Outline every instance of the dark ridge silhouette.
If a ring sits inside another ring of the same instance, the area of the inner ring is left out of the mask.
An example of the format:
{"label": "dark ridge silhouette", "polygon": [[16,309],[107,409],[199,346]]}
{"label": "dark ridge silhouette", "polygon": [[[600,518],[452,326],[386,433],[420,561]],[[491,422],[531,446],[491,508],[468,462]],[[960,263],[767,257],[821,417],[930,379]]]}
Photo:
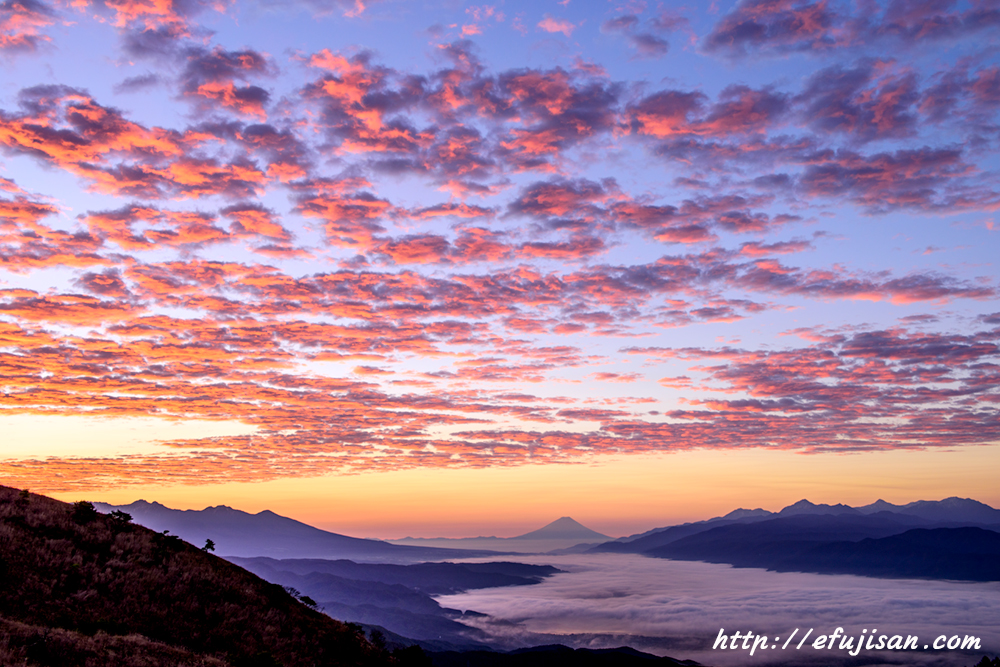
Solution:
{"label": "dark ridge silhouette", "polygon": [[[895,506],[886,509],[893,512],[906,514],[920,517],[930,521],[942,522],[958,522],[972,524],[978,524],[983,527],[989,524],[1000,525],[1000,511],[976,500],[952,497],[939,501],[918,501],[901,506]],[[870,513],[871,506],[858,508],[861,512]],[[891,505],[880,500],[872,505],[884,504]]]}
{"label": "dark ridge silhouette", "polygon": [[627,542],[618,541],[605,543],[589,548],[586,552],[593,553],[646,553],[655,548],[663,546],[692,535],[698,534],[723,525],[732,525],[733,521],[718,520],[718,521],[687,524],[657,530]]}
{"label": "dark ridge silhouette", "polygon": [[[709,529],[675,541],[663,548],[676,547],[680,550],[692,548],[730,548],[748,552],[776,542],[800,542],[805,543],[839,541],[852,541],[868,538],[879,538],[901,533],[909,529],[924,526],[925,522],[917,518],[903,515],[877,514],[871,515],[795,515],[783,518],[775,518],[747,524],[740,523],[710,527]],[[657,556],[657,548],[646,552]]]}
{"label": "dark ridge silhouette", "polygon": [[960,528],[914,529],[901,534],[879,539],[866,539],[856,542],[834,542],[816,546],[798,558],[790,558],[773,569],[791,569],[825,573],[840,573],[882,577],[926,578],[980,581],[1000,581],[1000,533],[973,527]]}
{"label": "dark ridge silhouette", "polygon": [[127,514],[101,515],[88,502],[70,504],[6,487],[0,487],[0,664],[63,667],[79,665],[164,666],[299,667],[419,664],[421,656],[411,653],[395,656],[365,638],[358,627],[348,626],[308,606],[311,600],[293,594],[174,536],[131,524]]}
{"label": "dark ridge silhouette", "polygon": [[[976,527],[1000,531],[1000,511],[976,500],[953,497],[939,501],[918,501],[904,505],[895,505],[882,500],[856,508],[841,504],[834,505],[816,504],[804,499],[775,512],[759,509],[752,510],[738,509],[722,517],[656,529],[597,545],[570,551],[586,553],[632,553],[654,555],[653,551],[692,536],[726,526],[755,524],[763,525],[772,520],[797,519],[806,523],[788,524],[806,528],[813,533],[807,540],[820,539],[833,540],[883,537],[893,533],[871,532],[866,516],[898,524],[895,534],[914,527],[937,528]],[[825,535],[815,535],[826,530],[827,520],[822,517],[837,516],[844,520],[834,523],[844,528],[853,518],[858,520],[854,537],[849,537],[839,529]],[[734,528],[734,534],[758,541],[770,529],[748,530]],[[730,562],[728,559],[714,562]]]}
{"label": "dark ridge silhouette", "polygon": [[896,578],[925,578],[979,581],[1000,581],[1000,533],[976,527],[942,528],[916,528],[900,531],[900,525],[884,516],[905,516],[879,513],[865,517],[834,515],[777,519],[757,524],[715,528],[648,551],[647,555],[666,558],[731,564],[737,567],[756,567],[774,570]]}

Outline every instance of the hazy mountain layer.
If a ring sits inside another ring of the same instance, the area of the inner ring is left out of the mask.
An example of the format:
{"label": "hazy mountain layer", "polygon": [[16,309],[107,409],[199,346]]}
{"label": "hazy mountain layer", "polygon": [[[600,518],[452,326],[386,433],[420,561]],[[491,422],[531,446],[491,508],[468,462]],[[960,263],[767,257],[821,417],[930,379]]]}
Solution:
{"label": "hazy mountain layer", "polygon": [[103,503],[93,503],[98,510],[105,513],[117,510],[128,512],[137,523],[157,531],[167,530],[194,544],[203,544],[206,539],[212,539],[219,555],[249,557],[350,559],[356,561],[402,563],[453,558],[492,555],[488,552],[471,550],[456,551],[424,547],[400,546],[377,540],[355,538],[325,531],[267,510],[254,514],[224,506],[210,507],[200,511],[171,509],[159,503],[139,500],[128,505],[116,506]]}
{"label": "hazy mountain layer", "polygon": [[505,562],[460,564],[452,563],[426,563],[410,565],[360,564],[345,560],[331,561],[312,559],[277,560],[268,558],[232,558],[233,561],[269,581],[294,588],[316,600],[325,612],[341,620],[376,626],[419,643],[427,648],[434,648],[442,644],[464,648],[484,648],[490,639],[484,633],[461,623],[463,612],[442,607],[431,595],[451,594],[473,589],[534,584],[559,571],[555,567]]}
{"label": "hazy mountain layer", "polygon": [[373,581],[389,584],[400,584],[430,595],[451,594],[471,589],[535,584],[561,570],[547,565],[532,565],[512,562],[466,563],[434,562],[407,565],[358,563],[348,560],[299,559],[244,558],[232,557],[228,559],[267,580],[270,572],[286,572],[301,575],[317,573],[328,574],[357,581]]}

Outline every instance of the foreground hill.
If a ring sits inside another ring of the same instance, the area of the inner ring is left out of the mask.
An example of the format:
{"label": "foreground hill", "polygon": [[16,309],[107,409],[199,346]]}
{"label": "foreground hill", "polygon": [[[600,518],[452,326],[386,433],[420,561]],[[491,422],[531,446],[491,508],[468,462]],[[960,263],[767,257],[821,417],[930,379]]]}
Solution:
{"label": "foreground hill", "polygon": [[0,487],[0,664],[8,666],[149,666],[276,667],[408,664],[401,654],[394,657],[368,641],[355,629],[308,607],[280,586],[262,580],[235,565],[173,537],[131,524],[123,514],[108,516],[97,513],[89,503],[68,504],[7,487]]}
{"label": "foreground hill", "polygon": [[159,503],[140,500],[130,504],[118,506],[95,502],[94,506],[101,512],[124,511],[133,517],[134,522],[159,532],[166,530],[194,544],[203,544],[206,539],[212,539],[220,555],[246,557],[349,559],[355,561],[400,563],[493,555],[486,551],[441,549],[428,546],[401,546],[377,540],[350,537],[326,531],[267,510],[253,514],[225,506],[210,507],[202,510],[180,510],[169,508]]}

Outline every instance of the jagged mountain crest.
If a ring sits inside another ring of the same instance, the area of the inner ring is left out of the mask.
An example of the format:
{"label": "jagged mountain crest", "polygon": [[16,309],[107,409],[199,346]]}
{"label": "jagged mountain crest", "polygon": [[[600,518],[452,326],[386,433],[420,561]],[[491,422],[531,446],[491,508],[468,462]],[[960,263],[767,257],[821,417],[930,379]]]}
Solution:
{"label": "jagged mountain crest", "polygon": [[843,504],[830,505],[826,504],[816,504],[804,499],[784,508],[777,513],[780,516],[791,516],[801,514],[861,514],[858,510],[847,505]]}

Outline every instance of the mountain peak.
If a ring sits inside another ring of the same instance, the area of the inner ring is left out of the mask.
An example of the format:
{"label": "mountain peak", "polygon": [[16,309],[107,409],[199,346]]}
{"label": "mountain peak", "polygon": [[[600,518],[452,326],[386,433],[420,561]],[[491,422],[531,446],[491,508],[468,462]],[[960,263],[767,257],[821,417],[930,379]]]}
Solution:
{"label": "mountain peak", "polygon": [[752,509],[738,508],[720,518],[727,519],[736,520],[748,517],[764,517],[773,515],[775,513],[760,508]]}
{"label": "mountain peak", "polygon": [[147,501],[143,499],[140,499],[126,505],[116,506],[101,502],[94,501],[94,506],[102,506],[113,507],[119,509],[124,509],[132,511],[140,511],[163,510],[167,509],[165,506],[158,502],[154,501]]}
{"label": "mountain peak", "polygon": [[778,514],[781,516],[788,516],[802,514],[860,514],[859,510],[853,508],[844,504],[831,505],[825,504],[817,504],[810,502],[806,498],[782,509]]}
{"label": "mountain peak", "polygon": [[878,499],[877,501],[868,505],[856,507],[857,510],[865,514],[870,514],[882,511],[897,512],[903,507],[890,503],[882,499]]}
{"label": "mountain peak", "polygon": [[510,539],[578,539],[582,541],[589,540],[610,540],[610,537],[589,529],[570,517],[564,516],[537,530],[515,537]]}

